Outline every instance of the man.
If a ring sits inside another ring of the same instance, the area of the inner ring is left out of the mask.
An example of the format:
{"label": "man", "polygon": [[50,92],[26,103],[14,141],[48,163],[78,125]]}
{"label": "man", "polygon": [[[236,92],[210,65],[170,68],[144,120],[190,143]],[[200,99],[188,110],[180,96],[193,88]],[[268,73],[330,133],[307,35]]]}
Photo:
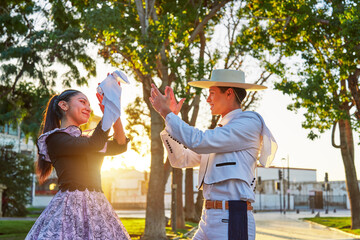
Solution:
{"label": "man", "polygon": [[177,116],[181,108],[184,98],[177,104],[171,87],[167,87],[163,96],[156,87],[152,85],[150,101],[155,109],[165,120],[166,125],[165,130],[160,134],[168,153],[171,166],[179,168],[200,166],[199,173],[199,188],[203,188],[203,194],[205,201],[199,228],[193,239],[225,240],[223,239],[236,240],[255,239],[255,224],[251,205],[255,200],[255,170],[258,158],[262,165],[269,166],[273,159],[278,146],[261,116],[254,112],[242,112],[241,103],[246,95],[246,90],[251,91],[266,89],[264,86],[245,83],[245,74],[241,71],[221,69],[212,71],[211,80],[206,80],[190,82],[189,85],[202,88],[209,88],[209,94],[207,101],[210,105],[212,115],[222,115],[219,126],[214,129],[202,131],[188,125]]}

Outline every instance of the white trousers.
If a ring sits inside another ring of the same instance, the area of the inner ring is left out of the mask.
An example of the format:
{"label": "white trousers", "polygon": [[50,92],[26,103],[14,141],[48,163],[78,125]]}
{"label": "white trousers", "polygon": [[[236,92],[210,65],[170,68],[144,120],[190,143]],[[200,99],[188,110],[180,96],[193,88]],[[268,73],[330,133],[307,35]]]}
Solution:
{"label": "white trousers", "polygon": [[[228,227],[229,211],[221,209],[203,209],[202,214],[198,229],[193,238],[193,240],[228,240]],[[247,211],[248,221],[248,240],[255,240],[255,231],[256,233],[255,224],[255,220],[252,211]]]}

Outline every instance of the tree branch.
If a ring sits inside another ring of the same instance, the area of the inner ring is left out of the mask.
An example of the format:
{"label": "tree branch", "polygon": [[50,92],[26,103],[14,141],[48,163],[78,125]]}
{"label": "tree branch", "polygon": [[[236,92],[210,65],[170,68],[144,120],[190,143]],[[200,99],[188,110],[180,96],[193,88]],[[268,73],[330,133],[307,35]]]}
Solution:
{"label": "tree branch", "polygon": [[141,72],[142,71],[134,66],[136,66],[134,62],[133,61],[130,56],[126,55],[124,52],[120,51],[119,50],[118,48],[117,51],[118,52],[122,55],[123,59],[124,58],[132,65],[132,69],[135,73],[138,78],[139,81],[142,82],[143,82],[143,79],[145,79],[145,75]]}
{"label": "tree branch", "polygon": [[[276,22],[280,22],[284,21],[288,22],[285,24],[287,25],[289,21],[290,21],[289,16],[286,18],[273,18],[257,16],[244,16],[244,18],[246,18],[251,19],[251,18],[263,20],[272,20]],[[328,20],[316,18],[314,18],[315,21],[322,24],[329,25],[330,25],[330,21]]]}
{"label": "tree branch", "polygon": [[194,99],[193,102],[194,104],[193,105],[194,109],[192,113],[191,119],[189,124],[192,126],[196,126],[195,125],[198,115],[199,110],[200,96],[202,95],[198,94],[197,94]]}
{"label": "tree branch", "polygon": [[194,30],[189,39],[188,42],[189,43],[193,42],[198,34],[202,31],[204,27],[213,16],[227,3],[231,1],[232,0],[224,0],[213,7],[208,15],[206,16],[205,17],[202,22],[199,23]]}
{"label": "tree branch", "polygon": [[143,4],[142,0],[135,0],[137,10],[138,14],[140,20],[141,28],[142,35],[145,35],[146,34],[146,30],[145,15],[146,14],[144,8],[143,9]]}
{"label": "tree branch", "polygon": [[335,134],[336,126],[338,122],[336,121],[335,120],[332,130],[332,137],[331,135],[332,142],[332,146],[335,148],[340,148],[342,147],[340,143],[340,145],[336,145],[335,140]]}
{"label": "tree branch", "polygon": [[354,73],[349,76],[348,79],[348,86],[349,88],[354,101],[353,102],[355,103],[357,110],[355,114],[355,115],[359,122],[360,120],[360,93],[358,83],[358,79],[360,75],[360,69],[358,68],[357,68]]}
{"label": "tree branch", "polygon": [[14,92],[15,90],[16,85],[18,81],[22,76],[25,71],[25,69],[24,64],[22,68],[15,78],[15,80],[11,88],[10,87],[7,91],[3,92],[0,96],[0,100],[1,99],[5,96],[9,94],[10,92]]}

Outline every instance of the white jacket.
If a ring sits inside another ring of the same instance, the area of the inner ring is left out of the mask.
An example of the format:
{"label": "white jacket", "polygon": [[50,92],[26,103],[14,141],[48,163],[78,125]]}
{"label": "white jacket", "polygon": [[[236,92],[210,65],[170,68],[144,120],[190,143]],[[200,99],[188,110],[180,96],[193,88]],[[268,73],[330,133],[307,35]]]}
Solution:
{"label": "white jacket", "polygon": [[244,181],[250,186],[254,182],[255,170],[260,151],[261,153],[261,159],[265,160],[260,163],[266,166],[270,165],[276,152],[277,146],[275,141],[260,115],[254,112],[242,112],[240,108],[227,114],[220,122],[222,126],[211,130],[201,131],[188,125],[173,113],[168,114],[166,118],[166,128],[160,135],[167,150],[170,162],[173,167],[182,168],[192,168],[200,165],[199,174],[199,189],[203,183],[207,184],[211,184],[230,179],[239,179]]}

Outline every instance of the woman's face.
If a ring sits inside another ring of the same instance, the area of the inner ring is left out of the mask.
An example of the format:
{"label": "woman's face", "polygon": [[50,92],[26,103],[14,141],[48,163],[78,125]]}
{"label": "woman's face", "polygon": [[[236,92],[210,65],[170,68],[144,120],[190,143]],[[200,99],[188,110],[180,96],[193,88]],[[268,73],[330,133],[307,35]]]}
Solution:
{"label": "woman's face", "polygon": [[72,124],[72,125],[79,126],[88,122],[90,115],[91,111],[90,104],[86,96],[82,93],[78,93],[73,96],[70,99],[67,103],[67,109],[65,112],[65,116],[66,120]]}

